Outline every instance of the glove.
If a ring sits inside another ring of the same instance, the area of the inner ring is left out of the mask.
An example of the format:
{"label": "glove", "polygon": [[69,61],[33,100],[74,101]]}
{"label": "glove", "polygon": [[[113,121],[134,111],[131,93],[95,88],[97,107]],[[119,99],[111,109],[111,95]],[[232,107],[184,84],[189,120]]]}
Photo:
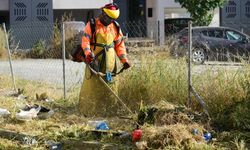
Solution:
{"label": "glove", "polygon": [[127,62],[126,61],[123,65],[123,68],[126,69],[130,68],[132,66]]}
{"label": "glove", "polygon": [[85,51],[85,57],[86,61],[88,64],[92,62],[94,59],[94,55],[90,50],[86,50],[88,51]]}

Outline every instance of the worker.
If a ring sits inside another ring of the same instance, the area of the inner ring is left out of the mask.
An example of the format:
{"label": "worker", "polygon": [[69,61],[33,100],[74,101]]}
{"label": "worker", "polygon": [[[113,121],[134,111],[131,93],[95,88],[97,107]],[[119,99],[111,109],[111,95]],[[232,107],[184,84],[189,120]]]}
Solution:
{"label": "worker", "polygon": [[79,108],[80,112],[87,116],[91,117],[96,116],[113,116],[117,114],[120,109],[118,103],[119,103],[116,99],[103,83],[99,79],[98,75],[95,74],[92,70],[106,74],[106,77],[102,77],[109,85],[113,90],[117,92],[117,83],[113,77],[111,82],[110,79],[107,79],[107,75],[114,74],[117,72],[117,61],[118,57],[125,70],[131,67],[131,66],[128,60],[122,32],[118,24],[115,20],[119,17],[120,11],[118,7],[115,3],[110,3],[101,8],[102,13],[100,14],[98,18],[92,19],[87,23],[85,28],[81,46],[84,52],[87,65],[85,71],[85,75],[82,87],[81,88],[79,102]]}

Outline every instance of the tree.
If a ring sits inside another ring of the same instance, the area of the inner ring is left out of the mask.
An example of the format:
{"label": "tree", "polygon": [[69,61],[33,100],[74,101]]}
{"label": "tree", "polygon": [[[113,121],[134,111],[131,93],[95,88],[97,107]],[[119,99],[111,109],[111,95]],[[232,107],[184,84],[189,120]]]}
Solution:
{"label": "tree", "polygon": [[210,24],[212,20],[214,14],[213,13],[214,9],[219,7],[223,6],[226,0],[176,0],[174,1],[179,2],[182,7],[188,9],[186,10],[190,13],[191,17],[192,18],[195,25],[204,26],[206,26]]}

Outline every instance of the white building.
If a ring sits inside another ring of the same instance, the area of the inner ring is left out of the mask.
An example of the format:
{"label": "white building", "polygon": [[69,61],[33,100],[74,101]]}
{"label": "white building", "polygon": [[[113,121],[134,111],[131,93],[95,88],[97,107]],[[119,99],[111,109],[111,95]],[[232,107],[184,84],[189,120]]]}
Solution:
{"label": "white building", "polygon": [[[87,21],[90,17],[97,16],[100,12],[100,8],[106,4],[115,1],[120,7],[121,11],[121,15],[119,19],[120,23],[124,21],[142,21],[146,23],[155,23],[155,25],[145,27],[148,36],[152,37],[152,35],[154,39],[160,40],[161,44],[164,40],[165,35],[164,28],[164,19],[168,18],[185,17],[189,17],[189,15],[185,9],[180,7],[180,5],[173,0],[0,0],[0,23],[5,22],[7,25],[17,23],[28,21],[48,21],[53,22],[58,19],[65,13],[71,13],[74,19],[78,21]],[[215,12],[214,20],[212,22],[214,26],[219,26],[220,19],[219,8]],[[39,5],[40,3],[43,4],[48,3],[48,5]],[[39,15],[41,16],[37,16],[38,12],[40,12]],[[157,27],[157,23],[159,23],[159,27]],[[152,29],[153,26],[156,29]]]}

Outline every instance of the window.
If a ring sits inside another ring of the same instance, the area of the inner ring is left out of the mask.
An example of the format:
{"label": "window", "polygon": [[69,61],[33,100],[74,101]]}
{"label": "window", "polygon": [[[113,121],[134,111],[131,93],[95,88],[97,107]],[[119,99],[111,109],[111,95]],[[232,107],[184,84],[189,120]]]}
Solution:
{"label": "window", "polygon": [[148,17],[153,17],[153,13],[152,8],[148,8]]}
{"label": "window", "polygon": [[244,38],[245,37],[240,34],[236,32],[231,30],[227,30],[225,33],[226,35],[226,39],[231,40],[242,41]]}
{"label": "window", "polygon": [[223,38],[223,32],[224,31],[220,30],[216,29],[218,30],[205,30],[201,32],[204,36],[207,36],[217,38]]}
{"label": "window", "polygon": [[215,37],[218,38],[223,38],[224,36],[223,35],[223,31],[221,30],[215,30]]}
{"label": "window", "polygon": [[201,35],[208,36],[207,30],[200,32],[203,34]]}

